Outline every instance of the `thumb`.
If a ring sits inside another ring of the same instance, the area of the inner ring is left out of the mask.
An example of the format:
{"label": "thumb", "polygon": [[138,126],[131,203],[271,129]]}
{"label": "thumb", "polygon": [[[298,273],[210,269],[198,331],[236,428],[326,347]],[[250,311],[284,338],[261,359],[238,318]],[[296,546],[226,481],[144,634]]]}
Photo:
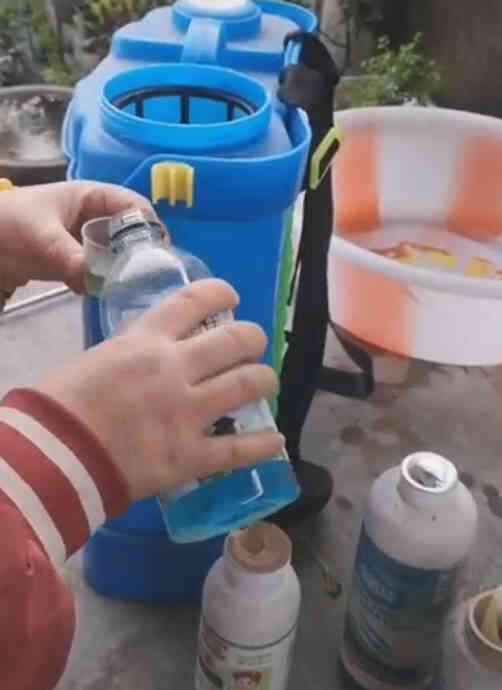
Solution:
{"label": "thumb", "polygon": [[154,211],[149,201],[144,197],[129,189],[110,184],[82,182],[69,183],[74,197],[71,216],[68,220],[68,229],[72,235],[78,237],[82,226],[89,220],[100,217],[111,216],[115,214],[135,207]]}
{"label": "thumb", "polygon": [[85,284],[84,280],[85,266],[83,247],[75,238],[71,236],[63,225],[59,225],[55,231],[53,238],[44,249],[44,255],[42,264],[44,275],[39,277],[43,279],[63,281],[75,292],[79,294],[85,293]]}

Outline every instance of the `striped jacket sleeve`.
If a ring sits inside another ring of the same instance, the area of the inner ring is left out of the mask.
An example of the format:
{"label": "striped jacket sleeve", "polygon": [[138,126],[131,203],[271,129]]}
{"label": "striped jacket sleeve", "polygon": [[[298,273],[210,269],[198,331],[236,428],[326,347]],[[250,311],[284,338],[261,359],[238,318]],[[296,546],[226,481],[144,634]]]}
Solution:
{"label": "striped jacket sleeve", "polygon": [[128,494],[125,481],[93,434],[75,417],[55,401],[34,390],[13,390],[5,397],[0,408],[0,523],[3,529],[0,544],[0,689],[5,690],[52,690],[63,672],[72,642],[75,628],[75,611],[72,597],[57,573],[58,567],[87,541],[94,530],[105,521],[125,511],[128,505]]}

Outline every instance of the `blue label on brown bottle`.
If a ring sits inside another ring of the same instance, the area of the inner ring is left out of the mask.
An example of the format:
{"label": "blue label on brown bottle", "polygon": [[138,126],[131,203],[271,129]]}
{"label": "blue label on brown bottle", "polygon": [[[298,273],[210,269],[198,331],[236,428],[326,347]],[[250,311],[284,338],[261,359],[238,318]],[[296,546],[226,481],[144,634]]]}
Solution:
{"label": "blue label on brown bottle", "polygon": [[420,686],[436,667],[440,653],[442,625],[453,595],[458,566],[445,570],[415,568],[400,562],[382,552],[371,539],[363,525],[358,549],[350,598],[344,644],[344,654],[346,663],[349,667],[355,664],[363,669],[365,673],[391,685]]}

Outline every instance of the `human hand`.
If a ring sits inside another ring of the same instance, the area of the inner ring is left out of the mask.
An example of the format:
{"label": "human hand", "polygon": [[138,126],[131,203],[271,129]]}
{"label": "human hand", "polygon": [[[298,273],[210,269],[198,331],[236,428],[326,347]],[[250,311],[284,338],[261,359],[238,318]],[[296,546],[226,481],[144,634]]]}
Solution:
{"label": "human hand", "polygon": [[266,344],[266,337],[258,326],[241,322],[228,323],[196,336],[188,337],[206,317],[236,308],[239,299],[231,287],[217,279],[196,282],[167,298],[160,307],[145,314],[122,334],[90,350],[41,384],[40,389],[78,416],[96,435],[126,478],[133,500],[144,498],[188,481],[276,456],[283,447],[284,438],[274,431],[209,438],[206,431],[217,419],[244,405],[276,393],[276,376],[270,368],[255,363],[262,357]]}
{"label": "human hand", "polygon": [[117,186],[90,182],[69,182],[20,188],[0,193],[0,293],[10,293],[32,279],[63,281],[77,293],[84,292],[84,253],[78,240],[82,225],[90,219],[114,214],[132,207],[149,208],[149,202],[134,192]]}

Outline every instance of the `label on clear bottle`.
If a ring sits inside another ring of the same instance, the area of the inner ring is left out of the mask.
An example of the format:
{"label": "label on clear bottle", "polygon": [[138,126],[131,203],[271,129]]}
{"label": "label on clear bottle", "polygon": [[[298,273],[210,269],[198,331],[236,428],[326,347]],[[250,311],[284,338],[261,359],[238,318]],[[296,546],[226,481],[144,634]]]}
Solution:
{"label": "label on clear bottle", "polygon": [[[261,401],[247,405],[219,419],[207,430],[209,436],[222,436],[250,432],[261,431],[265,429],[277,429],[269,404],[265,399]],[[209,483],[223,476],[220,474],[193,481],[171,490],[166,494],[159,497],[160,505],[164,506],[168,503],[190,493],[202,485]],[[195,336],[226,323],[232,322],[234,318],[232,312],[223,312],[209,317],[196,329],[191,333],[189,337]],[[285,449],[274,459],[288,462],[289,458]]]}
{"label": "label on clear bottle", "polygon": [[245,647],[234,644],[224,639],[211,629],[203,619],[201,623],[199,638],[199,648],[196,671],[196,690],[285,690],[291,664],[297,625],[282,638],[276,642],[258,647]]}
{"label": "label on clear bottle", "polygon": [[86,290],[89,295],[95,297],[100,297],[104,286],[105,278],[101,276],[94,274],[88,270],[85,274],[84,279]]}
{"label": "label on clear bottle", "polygon": [[[217,420],[208,431],[211,436],[219,436],[264,430],[265,429],[276,429],[276,424],[269,406],[266,400],[261,400],[260,402],[249,404],[230,414]],[[213,315],[204,321],[194,334],[203,332],[234,320],[233,314],[229,311]],[[280,459],[289,460],[285,451]]]}

